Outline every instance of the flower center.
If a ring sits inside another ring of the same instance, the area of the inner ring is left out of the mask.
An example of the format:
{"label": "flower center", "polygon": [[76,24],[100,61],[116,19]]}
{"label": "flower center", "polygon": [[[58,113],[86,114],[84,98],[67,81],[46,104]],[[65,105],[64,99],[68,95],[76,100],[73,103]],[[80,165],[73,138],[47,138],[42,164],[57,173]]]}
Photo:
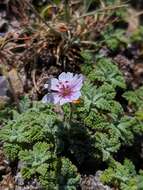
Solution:
{"label": "flower center", "polygon": [[62,97],[70,96],[72,91],[70,87],[67,85],[68,86],[62,85],[61,89],[60,87],[60,92]]}

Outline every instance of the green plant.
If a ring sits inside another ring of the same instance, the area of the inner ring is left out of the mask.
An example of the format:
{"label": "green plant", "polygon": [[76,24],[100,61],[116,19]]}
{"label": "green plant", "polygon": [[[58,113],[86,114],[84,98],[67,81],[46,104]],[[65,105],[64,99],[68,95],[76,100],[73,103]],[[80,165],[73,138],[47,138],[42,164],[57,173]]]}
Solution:
{"label": "green plant", "polygon": [[[107,46],[107,47],[113,51],[117,50],[117,48],[120,48],[122,46],[126,46],[128,43],[129,41],[130,40],[125,37],[125,30],[121,29],[116,29],[116,30],[111,27],[108,27],[107,30],[103,31],[102,34],[102,35],[104,42]],[[118,14],[120,13],[118,12],[117,12]]]}
{"label": "green plant", "polygon": [[[39,102],[29,102],[29,99],[23,98],[20,103],[21,113],[13,111],[13,116],[11,120],[9,120],[1,130],[0,137],[4,144],[4,150],[7,156],[11,160],[19,160],[22,162],[21,173],[25,179],[29,179],[36,177],[38,180],[46,190],[62,189],[69,190],[76,189],[79,182],[80,175],[78,173],[76,166],[72,164],[71,160],[74,160],[78,167],[80,166],[88,160],[93,160],[99,164],[96,168],[100,168],[100,164],[105,163],[108,169],[104,171],[102,177],[103,182],[109,184],[122,190],[127,190],[131,187],[132,190],[136,190],[136,182],[138,174],[134,172],[133,165],[130,161],[125,161],[124,165],[114,160],[120,148],[132,146],[136,137],[143,135],[142,98],[142,87],[134,91],[125,92],[122,97],[127,98],[126,108],[130,104],[133,108],[132,114],[125,112],[124,107],[120,101],[116,98],[118,94],[118,89],[126,90],[126,86],[124,78],[118,67],[114,64],[112,60],[103,56],[94,56],[83,52],[83,57],[88,64],[82,66],[82,70],[86,77],[81,92],[81,97],[78,104],[74,104],[73,102],[60,106],[61,105],[48,104],[46,105]],[[92,61],[95,57],[95,63]]]}
{"label": "green plant", "polygon": [[48,169],[50,164],[52,165],[52,161],[53,162],[55,158],[54,154],[50,154],[55,151],[52,150],[54,149],[53,144],[49,144],[44,142],[38,142],[33,146],[33,150],[21,150],[19,153],[19,158],[24,164],[23,168],[22,169],[22,173],[24,178],[29,178],[36,173],[37,173],[44,176],[46,173]]}
{"label": "green plant", "polygon": [[[17,118],[16,118],[13,120],[8,122],[8,123],[2,130],[0,136],[1,139],[7,141],[5,142],[14,143],[27,143],[27,144],[46,139],[48,137],[50,137],[53,126],[54,123],[56,118],[54,113],[49,106],[48,108],[44,110],[44,106],[43,108],[38,108],[34,107],[21,114],[17,114]],[[42,111],[39,111],[43,109],[43,113]]]}
{"label": "green plant", "polygon": [[125,88],[126,84],[125,86],[125,81],[123,76],[121,72],[115,64],[110,59],[106,58],[102,57],[104,58],[100,58],[96,60],[96,64],[94,64],[94,69],[89,73],[88,77],[91,81],[95,81],[106,82],[110,84],[114,87],[118,87]]}
{"label": "green plant", "polygon": [[58,122],[60,122],[60,117],[53,110],[53,106],[49,105],[47,106],[37,102],[35,102],[32,108],[26,109],[22,109],[24,113],[20,114],[16,113],[14,115],[14,119],[8,122],[5,127],[1,129],[0,139],[4,141],[4,150],[7,156],[11,160],[16,160],[16,159],[20,160],[22,164],[21,171],[22,175],[24,179],[29,179],[35,176],[41,184],[44,189],[49,190],[56,190],[58,186],[62,189],[69,190],[76,189],[76,187],[79,182],[80,177],[75,166],[66,158],[58,156],[58,147],[57,136],[59,136],[57,126]]}
{"label": "green plant", "polygon": [[134,106],[133,107],[136,111],[139,110],[143,109],[143,86],[140,87],[140,88],[134,91],[128,91],[123,94],[123,97],[127,99],[130,105]]}
{"label": "green plant", "polygon": [[131,161],[126,159],[123,165],[121,163],[113,161],[110,167],[103,172],[100,178],[101,178],[102,182],[106,183],[104,184],[109,184],[114,186],[115,187],[119,188],[121,190],[136,190],[138,189],[138,185],[137,180],[135,168],[132,162]]}

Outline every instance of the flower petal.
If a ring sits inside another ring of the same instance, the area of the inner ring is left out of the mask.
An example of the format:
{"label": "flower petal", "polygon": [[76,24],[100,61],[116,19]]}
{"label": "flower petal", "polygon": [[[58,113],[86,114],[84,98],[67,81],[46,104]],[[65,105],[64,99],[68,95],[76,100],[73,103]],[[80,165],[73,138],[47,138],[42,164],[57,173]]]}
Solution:
{"label": "flower petal", "polygon": [[50,100],[48,94],[47,94],[42,98],[42,102],[45,103],[50,103]]}
{"label": "flower petal", "polygon": [[61,99],[60,95],[57,93],[52,93],[53,99],[53,103],[55,104],[59,104]]}
{"label": "flower petal", "polygon": [[59,80],[55,78],[52,78],[51,80],[50,78],[49,85],[50,90],[59,91]]}
{"label": "flower petal", "polygon": [[75,78],[71,83],[72,92],[73,91],[77,91],[81,89],[83,85],[84,77],[82,75],[80,76],[75,80]]}
{"label": "flower petal", "polygon": [[69,102],[73,102],[75,100],[79,99],[80,95],[81,97],[81,93],[82,92],[78,91],[76,92],[75,92],[70,96],[65,97],[60,99],[59,103],[61,104],[59,105],[62,105]]}
{"label": "flower petal", "polygon": [[61,98],[60,102],[58,103],[61,105],[66,104],[64,103],[72,102],[68,99],[70,98]]}
{"label": "flower petal", "polygon": [[59,103],[61,98],[58,93],[49,93],[47,94],[42,98],[42,102],[45,103],[51,103],[58,104]]}
{"label": "flower petal", "polygon": [[71,102],[75,100],[78,100],[81,95],[81,92],[79,91],[77,91],[73,93],[70,98]]}
{"label": "flower petal", "polygon": [[60,81],[69,81],[73,80],[73,73],[67,72],[68,73],[63,72],[58,76],[60,77],[58,77]]}

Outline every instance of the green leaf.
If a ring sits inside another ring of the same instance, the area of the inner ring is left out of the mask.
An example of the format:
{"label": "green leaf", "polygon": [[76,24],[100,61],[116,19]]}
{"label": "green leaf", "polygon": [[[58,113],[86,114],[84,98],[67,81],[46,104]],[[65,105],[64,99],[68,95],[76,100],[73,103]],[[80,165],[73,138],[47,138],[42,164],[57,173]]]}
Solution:
{"label": "green leaf", "polygon": [[36,108],[32,108],[23,113],[16,116],[15,120],[9,121],[7,125],[1,129],[0,138],[1,140],[5,140],[6,142],[25,143],[30,143],[34,142],[38,140],[41,140],[48,137],[51,138],[52,138],[51,132],[52,132],[54,124],[56,120],[55,113],[50,112],[50,110],[46,109],[46,107],[44,111],[41,110],[41,111]]}
{"label": "green leaf", "polygon": [[17,159],[18,154],[21,149],[21,147],[19,145],[15,144],[8,143],[4,143],[3,147],[5,154],[9,159],[14,161],[15,160]]}
{"label": "green leaf", "polygon": [[50,153],[52,148],[53,148],[53,145],[52,144],[42,143],[38,142],[40,143],[36,143],[33,147],[33,150],[23,150],[25,151],[21,150],[19,153],[19,157],[25,164],[29,166],[30,165],[32,167],[37,167],[44,163],[44,162],[48,160],[52,157]]}
{"label": "green leaf", "polygon": [[137,182],[135,168],[132,162],[131,161],[126,159],[123,164],[123,165],[120,163],[113,160],[110,165],[108,169],[107,169],[102,173],[100,178],[102,182],[117,188],[123,190],[137,190],[137,186],[138,186]]}
{"label": "green leaf", "polygon": [[52,144],[48,144],[44,142],[39,142],[34,145],[32,150],[21,150],[19,153],[19,158],[24,164],[24,165],[21,169],[22,174],[23,172],[23,177],[26,178],[31,176],[37,173],[39,173],[41,175],[45,175],[47,171],[50,166],[48,165],[52,164],[53,160],[54,162],[56,158],[54,154],[53,149],[54,148]]}
{"label": "green leaf", "polygon": [[114,100],[115,95],[115,91],[112,85],[110,85],[107,83],[105,83],[99,87],[94,86],[87,81],[84,85],[82,90],[82,94],[84,102],[84,106],[85,110],[89,111],[91,109],[100,110],[104,110],[109,111],[114,114],[115,114],[114,116],[119,114],[123,112],[123,110],[120,104]]}
{"label": "green leaf", "polygon": [[119,70],[117,66],[109,59],[105,58],[102,58],[98,60],[95,66],[95,69],[90,72],[88,76],[91,81],[98,81],[105,82],[112,85],[114,87],[119,87],[124,88],[126,87],[124,78],[122,74]]}
{"label": "green leaf", "polygon": [[22,97],[19,103],[19,108],[21,113],[26,111],[30,108],[31,104],[31,102],[28,96],[23,96],[25,97]]}
{"label": "green leaf", "polygon": [[44,163],[42,164],[36,168],[36,172],[44,176],[46,173],[48,169],[49,165],[46,163]]}
{"label": "green leaf", "polygon": [[123,97],[127,99],[130,105],[131,103],[135,109],[143,109],[143,86],[138,89],[134,91],[128,91],[123,94]]}

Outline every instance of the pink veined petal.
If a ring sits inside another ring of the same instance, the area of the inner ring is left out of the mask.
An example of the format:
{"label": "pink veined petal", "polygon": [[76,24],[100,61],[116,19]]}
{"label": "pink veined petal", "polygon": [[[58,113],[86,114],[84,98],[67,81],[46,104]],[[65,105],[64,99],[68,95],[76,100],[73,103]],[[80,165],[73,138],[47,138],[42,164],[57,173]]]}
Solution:
{"label": "pink veined petal", "polygon": [[51,94],[47,94],[42,98],[42,102],[45,103],[52,103],[52,98]]}
{"label": "pink veined petal", "polygon": [[47,94],[42,98],[42,102],[45,103],[51,103],[58,104],[59,103],[61,98],[58,93],[50,93],[48,94]]}
{"label": "pink veined petal", "polygon": [[74,81],[78,79],[80,77],[78,76],[80,75],[76,74],[74,75],[72,80]]}
{"label": "pink veined petal", "polygon": [[76,91],[78,92],[74,92],[71,96],[70,99],[71,101],[78,100],[81,95],[81,92],[80,91]]}
{"label": "pink veined petal", "polygon": [[47,95],[45,95],[42,99],[42,103],[47,103]]}
{"label": "pink veined petal", "polygon": [[66,103],[70,102],[72,101],[67,98],[61,98],[60,102],[58,103],[61,105],[65,104]]}
{"label": "pink veined petal", "polygon": [[58,77],[60,81],[71,81],[73,78],[73,73],[67,72],[68,73],[63,72],[58,76],[60,77]]}
{"label": "pink veined petal", "polygon": [[49,85],[51,90],[58,91],[59,91],[59,80],[55,78],[53,78],[50,80],[50,84]]}
{"label": "pink veined petal", "polygon": [[76,92],[75,92],[70,96],[65,97],[60,99],[60,105],[62,105],[66,103],[71,102],[75,100],[79,99],[80,95],[81,97],[81,93],[82,92],[78,91]]}
{"label": "pink veined petal", "polygon": [[84,78],[82,74],[75,74],[73,77],[74,82],[75,80],[82,79],[84,82]]}
{"label": "pink veined petal", "polygon": [[73,81],[75,81],[79,80],[83,82],[84,80],[84,76],[81,74],[77,75],[77,74],[73,77]]}
{"label": "pink veined petal", "polygon": [[59,104],[61,99],[60,95],[57,93],[52,93],[53,99],[53,103],[55,104]]}
{"label": "pink veined petal", "polygon": [[83,76],[80,76],[77,80],[73,80],[71,83],[72,92],[73,91],[77,91],[81,89],[82,88],[84,79]]}

